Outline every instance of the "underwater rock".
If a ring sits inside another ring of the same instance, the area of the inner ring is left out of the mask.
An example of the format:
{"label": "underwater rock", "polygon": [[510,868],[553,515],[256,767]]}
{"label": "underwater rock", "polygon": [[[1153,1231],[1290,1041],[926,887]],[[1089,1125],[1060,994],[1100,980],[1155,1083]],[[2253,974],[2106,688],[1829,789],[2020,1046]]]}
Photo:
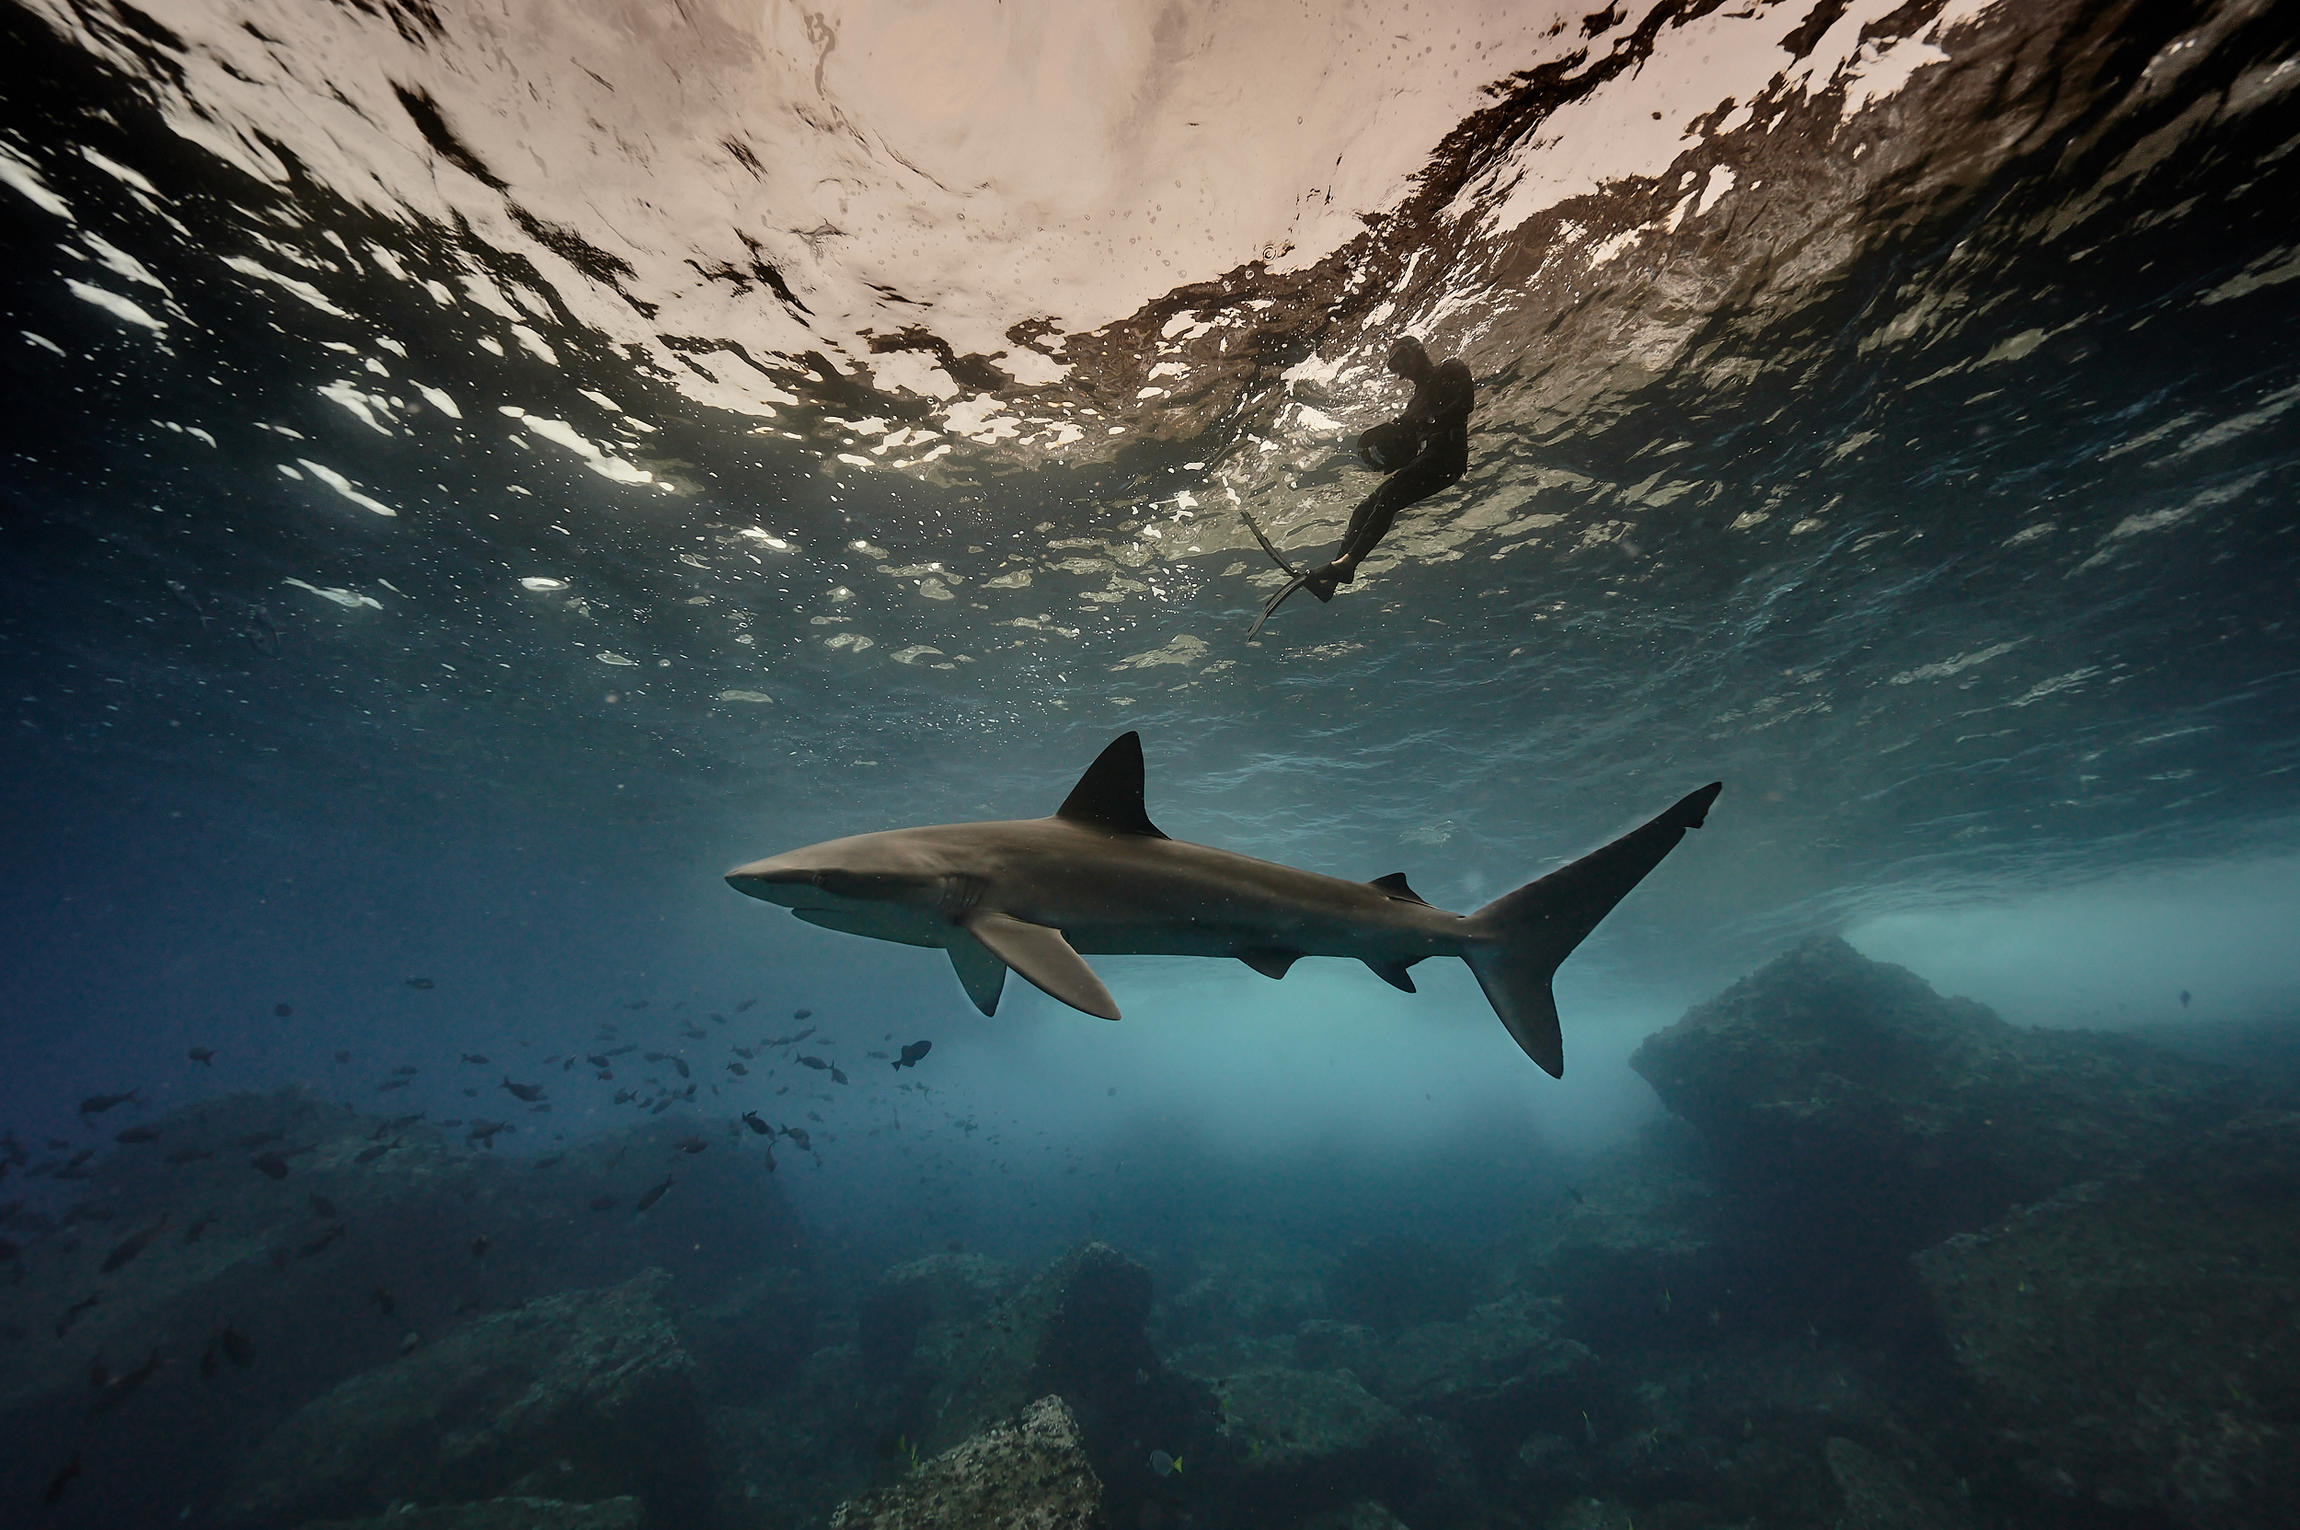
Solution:
{"label": "underwater rock", "polygon": [[806,1359],[816,1322],[814,1285],[805,1273],[785,1267],[770,1267],[706,1302],[682,1308],[677,1322],[686,1348],[695,1359],[697,1387],[707,1402],[753,1402],[786,1382]]}
{"label": "underwater rock", "polygon": [[921,1331],[931,1324],[948,1324],[975,1319],[1014,1292],[1017,1278],[1007,1265],[979,1254],[942,1254],[928,1256],[890,1269],[863,1298],[857,1310],[856,1345],[863,1364],[877,1376],[893,1377],[909,1362]]}
{"label": "underwater rock", "polygon": [[1981,1233],[1955,1238],[1917,1258],[1962,1376],[1995,1443],[2034,1493],[2201,1530],[2286,1524],[2300,1495],[2300,1113],[2247,1116],[2137,1171],[2076,1186]]}
{"label": "underwater rock", "polygon": [[1058,1396],[1045,1396],[1027,1405],[1013,1421],[988,1428],[918,1466],[902,1483],[841,1505],[830,1519],[831,1530],[1096,1530],[1104,1524],[1101,1484],[1084,1450],[1076,1419]]}
{"label": "underwater rock", "polygon": [[1904,968],[1871,961],[1840,939],[1820,936],[1797,947],[1643,1042],[1630,1060],[1672,1110],[1701,1129],[1745,1188],[1840,1238],[1857,1237],[1902,1254],[1991,1220],[2008,1207],[2163,1151],[2244,1109],[2250,1097],[2239,1075],[2104,1032],[2021,1030],[1969,999],[1944,998]]}
{"label": "underwater rock", "polygon": [[1175,1454],[1184,1454],[1201,1418],[1210,1419],[1212,1399],[1203,1386],[1169,1371],[1143,1330],[1153,1297],[1149,1272],[1106,1244],[1089,1241],[1065,1255],[1007,1300],[969,1320],[937,1328],[920,1341],[919,1359],[934,1380],[924,1408],[923,1440],[929,1449],[1016,1412],[1034,1397],[1058,1393],[1074,1412],[1098,1461],[1120,1435],[1142,1435]]}
{"label": "underwater rock", "polygon": [[[678,1192],[643,1217],[628,1212],[631,1195],[662,1173],[681,1131],[660,1123],[583,1142],[554,1164],[478,1149],[414,1116],[386,1118],[351,1111],[302,1088],[214,1096],[155,1117],[158,1143],[124,1147],[96,1161],[81,1203],[59,1224],[30,1237],[0,1290],[0,1332],[29,1336],[0,1346],[0,1502],[30,1501],[81,1444],[93,1366],[125,1371],[158,1349],[160,1364],[147,1382],[104,1415],[104,1431],[86,1450],[82,1485],[49,1518],[52,1530],[172,1521],[185,1503],[219,1501],[237,1466],[283,1416],[346,1378],[392,1361],[412,1333],[427,1342],[486,1311],[501,1311],[553,1291],[611,1285],[656,1265],[672,1271],[681,1301],[709,1304],[773,1268],[802,1269],[810,1259],[800,1222],[771,1175],[729,1153],[684,1159]],[[109,1251],[166,1216],[167,1226],[132,1260],[106,1273]],[[276,1182],[247,1162],[257,1152],[279,1152],[288,1174]],[[240,1336],[246,1364],[223,1353],[216,1339],[227,1327]],[[92,1295],[99,1298],[58,1335],[59,1316]],[[609,1216],[586,1208],[595,1197],[616,1196],[623,1209]],[[780,1315],[794,1329],[811,1324],[811,1310],[794,1306]],[[207,1153],[172,1162],[154,1147]]]}
{"label": "underwater rock", "polygon": [[1842,1512],[1833,1522],[1844,1530],[1963,1530],[1971,1521],[1963,1511],[1940,1500],[1905,1472],[1881,1455],[1841,1435],[1825,1441],[1824,1458],[1843,1499]]}
{"label": "underwater rock", "polygon": [[1370,1392],[1348,1370],[1308,1371],[1272,1367],[1243,1372],[1223,1379],[1215,1386],[1223,1416],[1224,1459],[1229,1463],[1223,1498],[1241,1509],[1274,1514],[1324,1506],[1343,1507],[1364,1499],[1400,1501],[1425,1491],[1437,1470],[1428,1443],[1402,1413]]}
{"label": "underwater rock", "polygon": [[1457,1322],[1426,1323],[1403,1331],[1386,1346],[1370,1379],[1374,1392],[1409,1415],[1428,1415],[1480,1429],[1503,1427],[1514,1437],[1540,1420],[1562,1428],[1585,1399],[1597,1358],[1582,1344],[1555,1335],[1562,1304],[1515,1297],[1479,1306]]}
{"label": "underwater rock", "polygon": [[701,1453],[702,1423],[692,1384],[692,1368],[665,1301],[668,1276],[652,1271],[613,1289],[557,1294],[476,1321],[384,1367],[350,1379],[295,1412],[268,1436],[245,1469],[230,1519],[243,1525],[290,1524],[321,1515],[373,1513],[397,1499],[465,1501],[543,1491],[588,1500],[636,1495],[657,1518],[692,1510],[709,1474]]}
{"label": "underwater rock", "polygon": [[1408,1526],[1381,1504],[1365,1500],[1345,1508],[1314,1515],[1301,1523],[1300,1530],[1409,1530]]}
{"label": "underwater rock", "polygon": [[300,1530],[639,1530],[644,1518],[640,1501],[627,1497],[592,1503],[574,1503],[550,1499],[515,1497],[469,1503],[429,1506],[397,1505],[385,1514],[368,1519],[312,1521]]}
{"label": "underwater rock", "polygon": [[1729,1259],[1732,1236],[1725,1199],[1711,1176],[1713,1155],[1691,1127],[1670,1117],[1653,1122],[1629,1143],[1598,1158],[1511,1249],[1516,1288],[1558,1298],[1566,1309],[1559,1330],[1601,1347],[1682,1341],[1682,1328],[1706,1326],[1708,1311],[1732,1305],[1725,1295],[1738,1276]]}
{"label": "underwater rock", "polygon": [[1346,1250],[1324,1282],[1332,1310],[1346,1320],[1390,1334],[1416,1324],[1457,1320],[1467,1312],[1481,1283],[1477,1273],[1457,1249],[1439,1247],[1417,1238],[1389,1235],[1359,1241]]}

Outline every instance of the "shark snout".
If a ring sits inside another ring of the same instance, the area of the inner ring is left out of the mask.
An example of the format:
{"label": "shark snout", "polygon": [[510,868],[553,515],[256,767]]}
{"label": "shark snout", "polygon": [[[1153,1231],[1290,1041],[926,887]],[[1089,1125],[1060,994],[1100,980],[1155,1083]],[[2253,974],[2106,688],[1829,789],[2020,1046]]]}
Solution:
{"label": "shark snout", "polygon": [[725,874],[725,880],[738,891],[761,900],[790,905],[801,891],[820,888],[825,880],[821,870],[792,866],[775,857],[734,868]]}

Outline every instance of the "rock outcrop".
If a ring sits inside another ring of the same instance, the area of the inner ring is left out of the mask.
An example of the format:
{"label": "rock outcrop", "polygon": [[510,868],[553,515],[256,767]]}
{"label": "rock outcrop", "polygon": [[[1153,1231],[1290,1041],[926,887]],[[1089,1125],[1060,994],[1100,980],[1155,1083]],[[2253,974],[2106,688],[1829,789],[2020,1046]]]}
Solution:
{"label": "rock outcrop", "polygon": [[301,1530],[640,1530],[643,1520],[642,1505],[634,1498],[620,1498],[597,1503],[577,1503],[548,1499],[515,1497],[470,1503],[430,1506],[398,1505],[385,1514],[370,1519],[313,1521]]}
{"label": "rock outcrop", "polygon": [[1765,1200],[1905,1254],[2071,1184],[2171,1149],[2246,1107],[2247,1087],[2234,1073],[2108,1033],[2017,1029],[1972,1000],[1943,998],[1904,968],[1867,960],[1840,939],[1825,936],[1804,943],[1645,1041],[1630,1059],[1670,1109],[1702,1130],[1727,1168]]}
{"label": "rock outcrop", "polygon": [[1075,1418],[1059,1397],[1049,1395],[1030,1403],[1010,1422],[992,1426],[921,1464],[902,1483],[841,1505],[830,1519],[831,1530],[1098,1530],[1105,1524],[1101,1484],[1086,1454]]}
{"label": "rock outcrop", "polygon": [[1956,1238],[1917,1257],[1957,1363],[1994,1441],[2034,1492],[2108,1512],[2208,1530],[2279,1524],[2300,1499],[2300,1114],[2248,1116],[2130,1173],[2085,1183],[2023,1210],[1985,1232]]}
{"label": "rock outcrop", "polygon": [[292,1525],[315,1517],[379,1512],[394,1501],[451,1502],[526,1495],[590,1501],[626,1496],[642,1499],[653,1516],[675,1520],[696,1508],[709,1469],[701,1454],[703,1429],[692,1383],[692,1365],[664,1302],[667,1277],[654,1272],[610,1289],[559,1294],[481,1319],[388,1365],[350,1379],[301,1408],[269,1435],[248,1465],[228,1518],[243,1525]]}

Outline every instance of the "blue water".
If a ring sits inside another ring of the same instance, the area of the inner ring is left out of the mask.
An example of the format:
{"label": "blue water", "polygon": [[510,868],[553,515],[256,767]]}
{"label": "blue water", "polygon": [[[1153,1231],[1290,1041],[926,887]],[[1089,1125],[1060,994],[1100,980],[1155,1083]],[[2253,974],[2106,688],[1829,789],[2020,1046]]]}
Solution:
{"label": "blue water", "polygon": [[[851,1343],[855,1295],[901,1261],[961,1249],[1031,1272],[1091,1236],[1150,1269],[1170,1345],[1225,1336],[1169,1304],[1221,1268],[1315,1268],[1383,1239],[1419,1239],[1433,1285],[1474,1285],[1507,1238],[1632,1145],[1682,1129],[1626,1058],[1691,1006],[1817,932],[2045,1028],[2277,1027],[2298,1001],[2300,321],[2292,15],[2261,5],[2025,7],[1674,6],[1573,19],[1538,47],[1498,15],[1416,22],[1471,46],[1463,107],[1353,234],[1287,259],[1246,247],[1142,286],[1095,249],[1120,212],[1031,213],[1005,136],[935,141],[979,183],[909,182],[887,96],[808,97],[790,37],[713,10],[659,36],[643,9],[586,8],[586,67],[629,88],[577,110],[552,26],[395,5],[322,16],[180,0],[157,8],[10,6],[0,192],[0,658],[8,682],[0,772],[0,1126],[26,1149],[0,1188],[18,1293],[44,1303],[78,1203],[133,1123],[284,1085],[370,1118],[509,1119],[488,1148],[449,1132],[440,1152],[532,1164],[666,1122],[757,1160],[744,1110],[812,1134],[771,1148],[821,1316],[801,1350]],[[940,953],[817,930],[725,886],[728,866],[844,833],[1050,812],[1104,744],[1141,732],[1150,816],[1170,835],[1357,880],[1402,870],[1433,904],[1471,910],[1719,779],[1716,811],[1561,970],[1565,1078],[1527,1063],[1460,964],[1431,961],[1403,995],[1352,963],[1308,960],[1276,984],[1230,961],[1095,957],[1125,1020],[1092,1020],[1013,980],[995,1017],[969,1006]],[[1408,327],[1479,378],[1469,475],[1403,519],[1365,579],[1325,607],[1300,596],[1244,643],[1273,575],[1235,514],[1247,506],[1294,559],[1324,557],[1368,478],[1343,461],[1347,438],[1404,399],[1369,363]],[[198,1468],[136,1464],[134,1400],[90,1423],[52,1398],[44,1305],[0,1347],[8,1406],[52,1422],[0,1522],[222,1522],[251,1424]],[[954,250],[973,228],[1077,221],[1026,311],[994,289],[904,292]],[[1527,166],[1558,176],[1625,134],[1573,115],[1605,103],[1686,134],[1551,205],[1508,202]],[[719,1459],[713,1524],[808,1524],[892,1469],[866,1450],[771,1510]],[[1410,1524],[1566,1524],[1490,1462]],[[1750,125],[1713,112],[1744,44],[1827,62],[1810,86],[1773,78]],[[792,155],[735,181],[700,125],[727,103]],[[1188,158],[1128,171],[1113,208],[1248,172]],[[912,198],[918,266],[855,245],[887,185]],[[855,129],[834,177],[773,134],[835,107]],[[1312,112],[1302,142],[1236,137],[1352,170],[1370,150]],[[1179,1523],[1307,1522],[1130,1488]],[[188,1387],[199,1334],[109,1339],[115,1372],[153,1345]],[[1857,72],[1909,38],[1940,52],[1870,99]],[[1188,50],[1143,67],[1177,94],[1238,62]],[[612,1041],[689,1060],[693,1076],[580,1061]],[[319,1368],[260,1404],[265,1427],[345,1375]],[[938,337],[1013,325],[990,360]],[[2009,1487],[1973,1523],[2043,1512]],[[852,1077],[837,1087],[792,1062],[811,1047]],[[502,1092],[502,1078],[548,1086],[544,1114]],[[890,17],[853,6],[848,55]],[[934,1042],[915,1071],[870,1054]],[[2206,1523],[2145,1505],[2119,1524]],[[73,1451],[87,1471],[40,1501]]]}

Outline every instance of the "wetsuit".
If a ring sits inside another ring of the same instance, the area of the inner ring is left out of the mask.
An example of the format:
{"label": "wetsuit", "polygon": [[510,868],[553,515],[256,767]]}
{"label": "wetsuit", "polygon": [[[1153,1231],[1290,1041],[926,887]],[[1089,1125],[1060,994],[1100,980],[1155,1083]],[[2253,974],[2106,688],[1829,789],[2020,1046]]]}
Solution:
{"label": "wetsuit", "polygon": [[1474,407],[1474,382],[1468,367],[1457,358],[1434,366],[1418,381],[1408,408],[1394,421],[1364,433],[1359,442],[1361,456],[1372,466],[1393,472],[1353,512],[1337,558],[1312,574],[1304,584],[1319,600],[1329,600],[1336,586],[1353,576],[1357,565],[1389,532],[1399,511],[1449,488],[1466,473],[1468,453],[1468,419]]}

